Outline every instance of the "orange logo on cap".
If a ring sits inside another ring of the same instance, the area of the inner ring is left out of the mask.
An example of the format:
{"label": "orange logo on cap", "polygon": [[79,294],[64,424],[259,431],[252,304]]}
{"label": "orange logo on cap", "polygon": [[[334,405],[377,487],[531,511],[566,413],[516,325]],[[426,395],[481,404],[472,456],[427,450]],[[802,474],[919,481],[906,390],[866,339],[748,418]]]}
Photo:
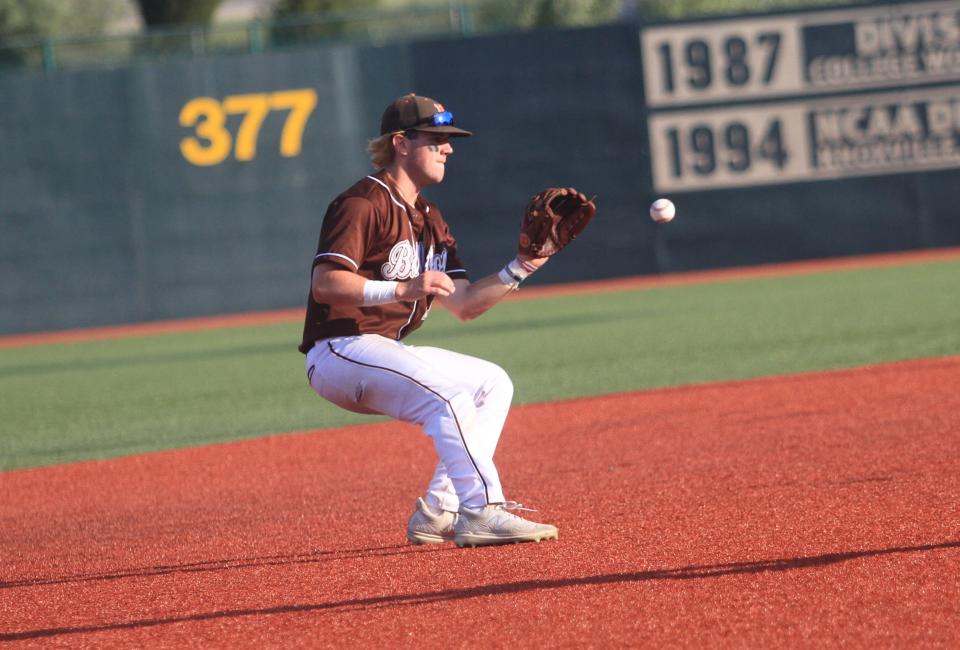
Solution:
{"label": "orange logo on cap", "polygon": [[443,112],[445,111],[444,107],[440,104],[435,102],[434,105],[438,113],[439,112]]}

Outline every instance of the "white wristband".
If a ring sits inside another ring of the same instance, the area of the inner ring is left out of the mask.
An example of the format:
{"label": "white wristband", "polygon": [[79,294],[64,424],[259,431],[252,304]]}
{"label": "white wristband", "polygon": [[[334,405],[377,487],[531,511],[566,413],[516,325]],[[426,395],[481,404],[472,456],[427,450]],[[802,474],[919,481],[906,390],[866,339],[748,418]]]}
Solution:
{"label": "white wristband", "polygon": [[503,284],[513,288],[517,288],[521,282],[531,275],[537,269],[533,265],[524,262],[515,257],[499,272],[498,277]]}
{"label": "white wristband", "polygon": [[384,281],[366,280],[363,287],[363,306],[371,306],[397,302],[396,294],[398,285],[398,281]]}

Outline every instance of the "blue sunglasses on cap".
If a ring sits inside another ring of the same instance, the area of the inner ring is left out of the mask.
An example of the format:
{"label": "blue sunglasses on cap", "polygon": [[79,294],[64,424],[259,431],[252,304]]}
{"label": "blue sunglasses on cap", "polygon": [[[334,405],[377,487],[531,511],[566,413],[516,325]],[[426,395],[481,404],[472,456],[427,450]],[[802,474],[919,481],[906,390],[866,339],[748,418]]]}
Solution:
{"label": "blue sunglasses on cap", "polygon": [[427,124],[435,126],[451,125],[453,122],[453,114],[449,111],[443,111],[426,118],[420,120],[414,125],[417,126]]}

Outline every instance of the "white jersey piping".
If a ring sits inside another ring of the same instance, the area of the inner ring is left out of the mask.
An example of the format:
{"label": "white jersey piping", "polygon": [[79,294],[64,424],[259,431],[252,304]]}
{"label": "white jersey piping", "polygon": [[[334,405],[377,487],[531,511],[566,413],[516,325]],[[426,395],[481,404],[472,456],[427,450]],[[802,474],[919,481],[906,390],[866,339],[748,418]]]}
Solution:
{"label": "white jersey piping", "polygon": [[406,212],[407,210],[406,206],[396,199],[390,190],[389,186],[379,179],[369,175],[365,178],[367,178],[374,181],[383,187],[387,192],[393,202],[402,209]]}
{"label": "white jersey piping", "polygon": [[400,340],[402,338],[403,332],[411,323],[415,314],[417,309],[417,305],[419,301],[414,301],[414,302],[408,321],[404,325],[400,327],[397,333],[397,340]]}
{"label": "white jersey piping", "polygon": [[329,256],[341,258],[350,262],[353,266],[359,270],[359,265],[352,259],[347,256],[341,254],[335,253],[322,253],[315,256],[314,261],[322,257]]}

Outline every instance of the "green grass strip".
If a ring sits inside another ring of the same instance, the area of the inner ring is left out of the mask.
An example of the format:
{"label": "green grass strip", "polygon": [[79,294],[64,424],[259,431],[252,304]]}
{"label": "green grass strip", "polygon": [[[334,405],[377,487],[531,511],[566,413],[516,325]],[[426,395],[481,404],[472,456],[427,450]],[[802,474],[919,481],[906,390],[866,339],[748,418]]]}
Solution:
{"label": "green grass strip", "polygon": [[[561,297],[504,303],[473,322],[462,325],[441,309],[433,310],[425,326],[408,341],[414,344],[439,346],[489,359],[505,367],[515,382],[517,404],[649,388],[855,366],[904,359],[960,354],[960,260]],[[302,356],[295,349],[301,330],[297,323],[0,350],[0,470],[120,455],[293,431],[331,427],[372,420],[339,410],[317,397],[306,384]]]}

